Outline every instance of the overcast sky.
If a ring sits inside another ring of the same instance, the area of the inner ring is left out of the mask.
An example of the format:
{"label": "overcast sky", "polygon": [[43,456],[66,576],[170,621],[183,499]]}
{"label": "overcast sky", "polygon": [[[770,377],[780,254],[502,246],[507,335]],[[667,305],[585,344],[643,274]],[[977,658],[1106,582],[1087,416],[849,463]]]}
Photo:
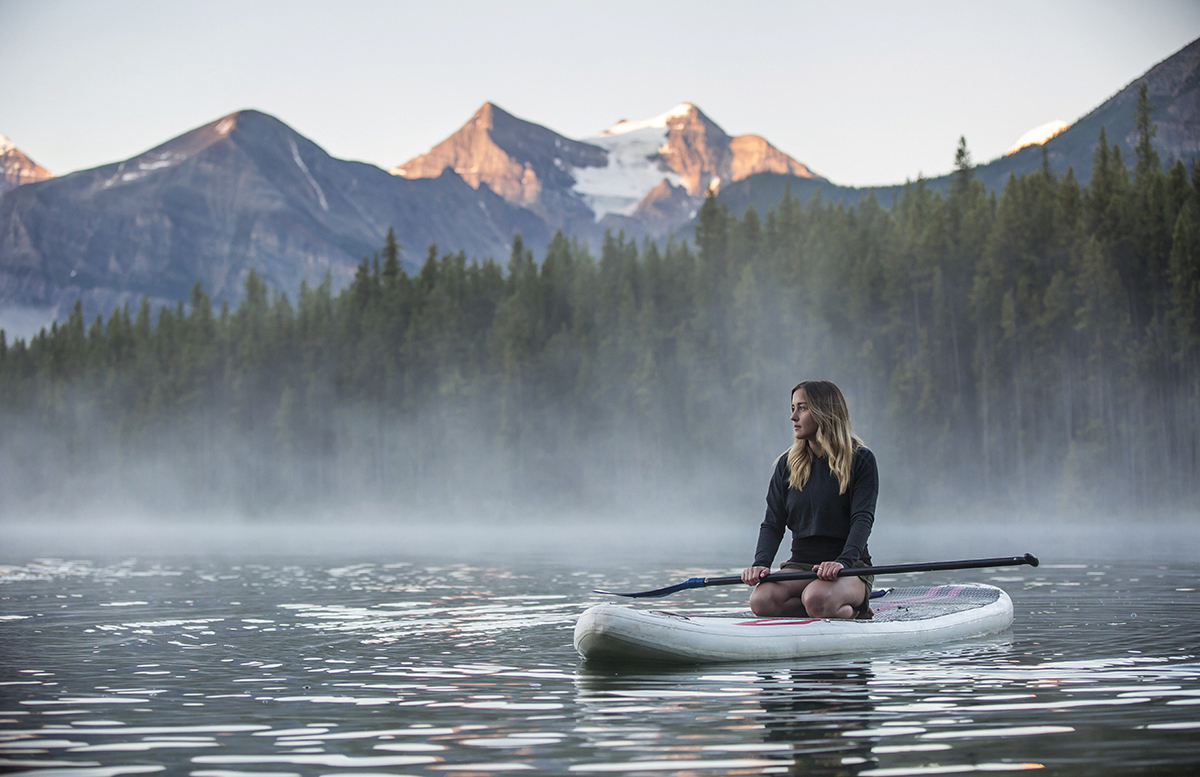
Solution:
{"label": "overcast sky", "polygon": [[127,158],[235,110],[255,107],[279,118],[336,156],[390,167],[426,150],[458,128],[485,100],[570,137],[587,138],[620,119],[648,118],[691,100],[730,134],[756,133],[837,183],[855,185],[894,183],[951,169],[957,139],[964,134],[978,163],[1000,156],[1026,130],[1055,119],[1074,121],[1200,35],[1200,1],[1144,0],[1133,2],[801,2],[608,0],[604,2],[401,2],[397,0],[170,2],[135,0],[0,0],[0,132],[56,175]]}

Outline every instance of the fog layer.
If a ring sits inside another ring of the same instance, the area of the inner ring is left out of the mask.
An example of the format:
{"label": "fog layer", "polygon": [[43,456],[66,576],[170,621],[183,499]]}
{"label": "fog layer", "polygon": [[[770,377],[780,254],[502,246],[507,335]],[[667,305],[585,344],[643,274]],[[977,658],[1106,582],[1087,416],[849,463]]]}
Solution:
{"label": "fog layer", "polygon": [[6,520],[136,514],[164,519],[394,516],[398,520],[544,515],[587,522],[595,515],[668,516],[758,514],[772,463],[790,442],[789,390],[799,379],[831,378],[845,390],[856,429],[878,456],[882,480],[880,513],[935,517],[975,525],[1035,515],[1081,519],[1105,513],[1136,523],[1160,514],[1195,516],[1200,509],[1200,177],[1176,163],[1165,173],[1147,142],[1132,171],[1102,142],[1088,188],[1044,170],[1010,182],[997,200],[974,179],[965,145],[959,148],[957,180],[946,197],[913,183],[889,211],[870,200],[851,210],[816,199],[802,206],[789,195],[767,214],[731,215],[711,197],[700,212],[694,243],[638,244],[610,235],[598,256],[559,234],[539,266],[518,237],[506,267],[430,250],[424,269],[411,278],[399,268],[394,240],[363,263],[349,288],[303,288],[294,304],[249,275],[241,305],[214,311],[201,287],[174,310],[121,309],[88,325],[80,314],[29,341],[0,342],[0,507]]}

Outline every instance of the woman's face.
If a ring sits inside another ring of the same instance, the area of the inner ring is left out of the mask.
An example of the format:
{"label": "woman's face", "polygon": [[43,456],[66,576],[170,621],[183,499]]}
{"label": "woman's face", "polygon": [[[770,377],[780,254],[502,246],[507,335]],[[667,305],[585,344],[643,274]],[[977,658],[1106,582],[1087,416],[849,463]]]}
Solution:
{"label": "woman's face", "polygon": [[791,418],[793,425],[795,439],[801,441],[811,441],[815,439],[817,430],[817,424],[810,411],[804,389],[800,388],[793,393],[791,401]]}

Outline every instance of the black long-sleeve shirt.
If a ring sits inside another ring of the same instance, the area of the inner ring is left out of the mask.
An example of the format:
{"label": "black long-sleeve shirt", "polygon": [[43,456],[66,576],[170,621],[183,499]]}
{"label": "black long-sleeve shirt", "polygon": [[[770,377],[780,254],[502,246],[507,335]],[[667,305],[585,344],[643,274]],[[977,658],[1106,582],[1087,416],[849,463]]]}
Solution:
{"label": "black long-sleeve shirt", "polygon": [[878,472],[875,457],[869,449],[861,446],[853,455],[849,487],[844,494],[839,494],[839,482],[828,466],[828,456],[813,457],[810,475],[802,491],[790,488],[787,455],[780,456],[768,488],[766,516],[761,525],[754,561],[755,566],[771,566],[786,529],[792,530],[792,558],[815,561],[836,560],[848,569],[861,558],[869,559],[867,543],[873,524],[878,492]]}

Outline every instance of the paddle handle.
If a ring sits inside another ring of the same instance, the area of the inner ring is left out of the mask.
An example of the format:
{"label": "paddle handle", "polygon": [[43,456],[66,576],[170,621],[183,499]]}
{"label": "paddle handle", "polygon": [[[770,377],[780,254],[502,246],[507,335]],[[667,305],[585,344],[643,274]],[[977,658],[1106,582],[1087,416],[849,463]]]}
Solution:
{"label": "paddle handle", "polygon": [[[954,561],[844,568],[839,571],[838,577],[896,574],[903,573],[1025,565],[1038,566],[1040,561],[1031,554],[1027,553],[1021,556]],[[773,572],[762,579],[766,582],[773,582],[793,580],[810,580],[819,578],[813,571]],[[718,577],[703,578],[703,586],[728,585],[743,583],[741,576]]]}

